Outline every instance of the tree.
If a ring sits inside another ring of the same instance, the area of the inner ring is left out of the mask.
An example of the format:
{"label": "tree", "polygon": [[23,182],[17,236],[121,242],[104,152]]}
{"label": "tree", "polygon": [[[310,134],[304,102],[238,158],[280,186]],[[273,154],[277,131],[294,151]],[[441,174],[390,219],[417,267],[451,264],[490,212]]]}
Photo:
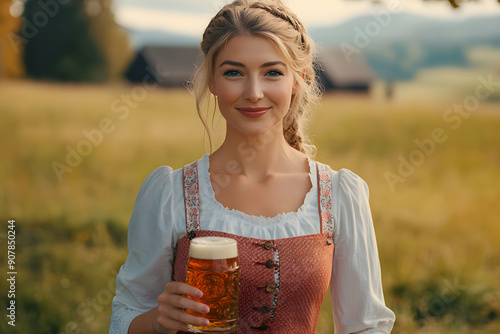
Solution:
{"label": "tree", "polygon": [[111,0],[27,0],[22,18],[23,24],[19,33],[19,37],[25,47],[24,60],[27,74],[33,78],[82,82],[101,82],[117,76],[122,72],[130,54],[130,47],[126,34],[117,26],[110,8]]}
{"label": "tree", "polygon": [[0,0],[0,77],[5,77],[9,78],[22,76],[23,72],[23,67],[21,59],[22,49],[12,40],[15,39],[15,33],[19,28],[21,24],[21,21],[19,17],[15,17],[10,14],[10,8],[12,4],[12,0]]}
{"label": "tree", "polygon": [[[455,9],[459,8],[461,3],[466,2],[477,2],[477,0],[445,0],[444,1],[448,1],[450,3],[451,7]],[[443,0],[433,0],[434,1],[443,1]],[[497,0],[499,3],[500,5],[500,0]]]}
{"label": "tree", "polygon": [[107,75],[104,56],[91,34],[91,21],[85,10],[85,0],[70,0],[60,4],[53,0],[27,0],[22,17],[23,25],[21,29],[20,36],[25,44],[24,62],[27,74],[34,78],[67,81],[102,81],[106,79]]}
{"label": "tree", "polygon": [[121,79],[126,68],[130,62],[133,54],[127,33],[116,23],[113,12],[111,9],[112,1],[108,0],[94,1],[88,2],[87,12],[92,19],[92,32],[99,47],[102,51],[106,61],[108,73],[110,79]]}

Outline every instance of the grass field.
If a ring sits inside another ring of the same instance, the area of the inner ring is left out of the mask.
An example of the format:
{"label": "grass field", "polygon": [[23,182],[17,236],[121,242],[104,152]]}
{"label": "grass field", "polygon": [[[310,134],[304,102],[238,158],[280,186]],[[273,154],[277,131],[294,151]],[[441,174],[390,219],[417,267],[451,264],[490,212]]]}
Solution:
{"label": "grass field", "polygon": [[[192,97],[183,90],[146,89],[123,85],[100,86],[20,82],[0,82],[0,130],[1,148],[0,181],[3,191],[0,200],[0,244],[5,255],[9,219],[16,219],[16,327],[8,326],[5,307],[1,309],[0,333],[104,333],[108,331],[115,276],[127,253],[126,240],[127,225],[139,187],[153,168],[165,164],[178,168],[204,154],[202,126],[197,118]],[[310,128],[318,148],[317,160],[330,164],[334,169],[349,168],[366,180],[370,187],[370,199],[378,241],[386,301],[398,318],[393,333],[500,333],[500,321],[500,105],[481,100],[471,111],[460,114],[448,112],[453,106],[471,102],[467,98],[474,95],[477,82],[462,85],[458,93],[437,100],[439,82],[424,75],[421,79],[425,84],[413,83],[397,86],[395,99],[389,102],[380,97],[326,95],[316,110]],[[317,333],[333,333],[329,300],[323,306]],[[0,281],[0,301],[4,306],[9,304],[7,280]],[[0,255],[0,268],[7,273],[7,256]],[[500,87],[496,87],[490,100],[495,101],[500,95]]]}

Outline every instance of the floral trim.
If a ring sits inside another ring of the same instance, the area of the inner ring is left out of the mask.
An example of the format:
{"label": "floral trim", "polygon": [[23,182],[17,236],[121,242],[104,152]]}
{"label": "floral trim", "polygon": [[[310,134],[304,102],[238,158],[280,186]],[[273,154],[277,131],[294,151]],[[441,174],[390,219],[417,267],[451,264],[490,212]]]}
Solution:
{"label": "floral trim", "polygon": [[186,220],[186,229],[188,233],[200,230],[200,199],[198,179],[198,170],[197,165],[198,161],[195,161],[183,167],[183,173],[184,195],[185,212]]}
{"label": "floral trim", "polygon": [[333,205],[332,207],[333,199],[331,169],[326,165],[317,162],[318,178],[318,198],[322,233],[328,233],[333,234]]}
{"label": "floral trim", "polygon": [[[276,247],[274,250],[274,261],[276,265],[274,269],[275,273],[275,284],[278,292],[279,292],[281,287],[280,286],[281,278],[280,280],[279,251]],[[273,307],[270,313],[270,318],[274,320],[276,313],[276,308],[278,305],[278,293],[274,293],[272,305]]]}

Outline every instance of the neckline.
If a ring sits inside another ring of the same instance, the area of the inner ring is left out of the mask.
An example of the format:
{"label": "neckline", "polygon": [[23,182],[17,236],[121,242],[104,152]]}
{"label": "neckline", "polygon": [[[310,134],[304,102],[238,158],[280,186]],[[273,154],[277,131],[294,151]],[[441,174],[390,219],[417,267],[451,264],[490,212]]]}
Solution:
{"label": "neckline", "polygon": [[236,209],[230,208],[225,206],[216,199],[214,190],[210,180],[210,164],[209,155],[207,152],[199,161],[198,167],[199,169],[198,177],[200,182],[204,183],[204,188],[208,189],[208,200],[219,209],[237,218],[260,225],[265,224],[267,225],[277,223],[288,220],[293,217],[297,217],[303,213],[317,190],[317,178],[315,164],[310,158],[307,158],[309,167],[309,178],[311,183],[311,187],[304,197],[303,203],[294,211],[279,213],[271,217],[252,215]]}

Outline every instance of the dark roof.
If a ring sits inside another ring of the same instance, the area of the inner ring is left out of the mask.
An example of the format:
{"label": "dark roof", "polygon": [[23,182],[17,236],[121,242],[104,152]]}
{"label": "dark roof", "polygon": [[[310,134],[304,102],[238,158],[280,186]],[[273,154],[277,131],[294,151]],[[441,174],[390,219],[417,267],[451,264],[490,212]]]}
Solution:
{"label": "dark roof", "polygon": [[[158,84],[166,87],[179,86],[185,86],[192,78],[196,67],[200,65],[203,58],[201,52],[198,47],[172,46],[146,46],[139,51],[125,74],[126,78],[133,82],[142,82],[152,76]],[[317,73],[320,81],[326,90],[340,89],[349,90],[367,90],[373,80],[374,76],[368,64],[362,56],[354,54],[346,58],[341,50],[323,48],[319,50],[316,61],[319,66]]]}
{"label": "dark roof", "polygon": [[146,46],[139,51],[129,67],[125,75],[127,79],[133,82],[142,82],[147,75],[152,75],[158,84],[168,87],[175,86],[184,86],[192,77],[197,65],[201,64],[202,57],[201,52],[198,47],[152,46]]}
{"label": "dark roof", "polygon": [[316,61],[319,67],[317,71],[319,75],[321,83],[325,86],[325,89],[352,89],[356,90],[361,89],[368,88],[374,79],[374,74],[363,56],[359,54],[352,54],[346,55],[339,49],[323,48],[319,50]]}

